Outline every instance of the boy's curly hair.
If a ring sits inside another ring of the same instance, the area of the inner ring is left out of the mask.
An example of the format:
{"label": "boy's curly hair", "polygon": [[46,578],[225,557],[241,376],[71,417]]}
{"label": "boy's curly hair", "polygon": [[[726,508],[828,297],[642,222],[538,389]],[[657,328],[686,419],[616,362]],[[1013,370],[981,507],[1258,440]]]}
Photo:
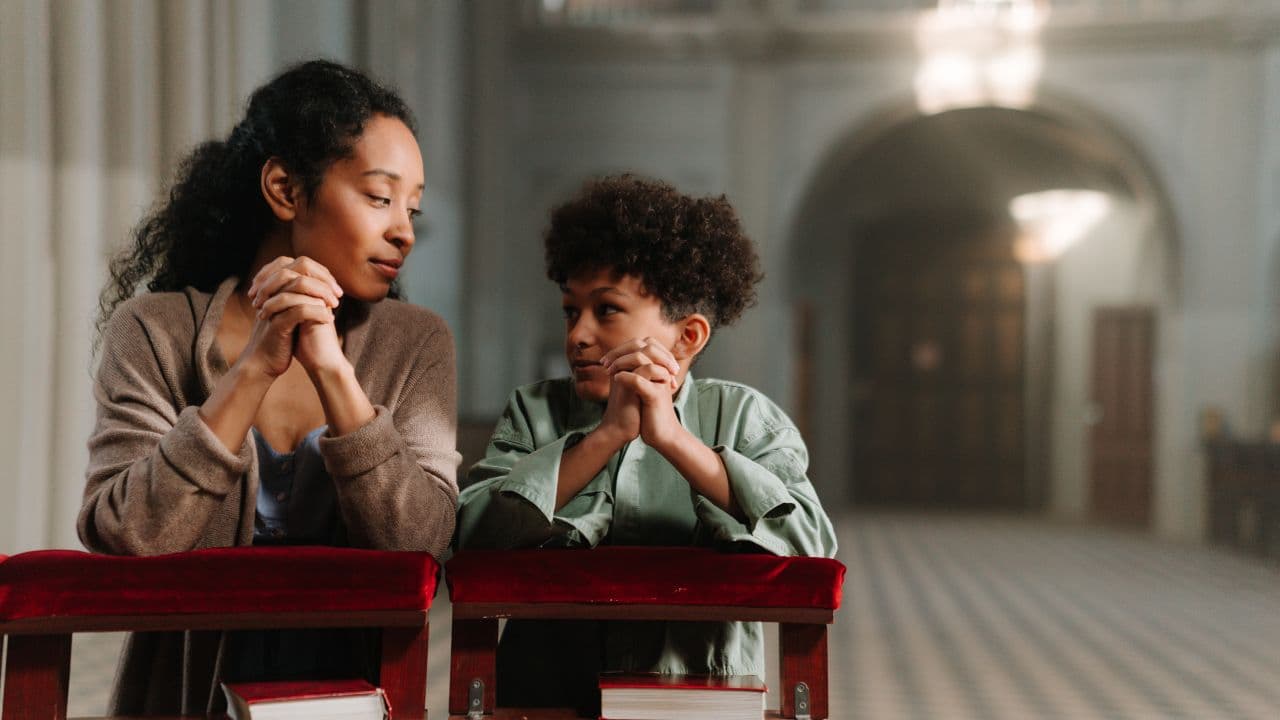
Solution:
{"label": "boy's curly hair", "polygon": [[561,286],[574,277],[604,269],[638,277],[646,289],[661,301],[666,318],[672,322],[696,311],[706,316],[713,328],[730,325],[756,301],[755,286],[762,278],[757,254],[726,197],[689,197],[665,182],[625,174],[589,181],[575,198],[554,209],[544,241],[547,277]]}

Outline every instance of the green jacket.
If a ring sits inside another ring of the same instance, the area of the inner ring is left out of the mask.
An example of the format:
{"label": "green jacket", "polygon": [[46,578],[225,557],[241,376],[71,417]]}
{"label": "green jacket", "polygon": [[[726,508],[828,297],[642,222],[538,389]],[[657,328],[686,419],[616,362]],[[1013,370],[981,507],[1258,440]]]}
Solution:
{"label": "green jacket", "polygon": [[[458,547],[505,548],[616,545],[710,546],[726,550],[831,557],[836,551],[834,531],[806,474],[808,455],[798,430],[782,410],[761,393],[744,385],[717,380],[696,380],[689,376],[673,400],[682,425],[721,455],[733,494],[746,519],[741,522],[696,493],[666,459],[637,438],[613,456],[599,474],[558,512],[553,509],[561,454],[601,422],[603,405],[578,399],[569,378],[549,380],[515,389],[493,433],[484,459],[474,466],[459,500]],[[759,623],[680,623],[650,622],[598,623],[598,632],[588,632],[581,643],[600,643],[598,654],[564,640],[573,633],[556,637],[511,622],[504,635],[498,670],[508,667],[523,680],[556,686],[556,681],[534,677],[552,666],[579,664],[581,654],[600,656],[600,669],[643,672],[765,675],[762,639]],[[551,650],[565,654],[563,664],[548,658]]]}

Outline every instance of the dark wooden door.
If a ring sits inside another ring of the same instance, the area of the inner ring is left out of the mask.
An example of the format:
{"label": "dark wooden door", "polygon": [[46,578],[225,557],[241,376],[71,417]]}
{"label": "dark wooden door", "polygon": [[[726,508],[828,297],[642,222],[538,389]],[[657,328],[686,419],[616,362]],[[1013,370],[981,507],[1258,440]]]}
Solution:
{"label": "dark wooden door", "polygon": [[937,223],[920,229],[908,223],[878,229],[859,246],[855,269],[854,496],[857,503],[920,506],[988,507],[1026,507],[1024,413],[1025,276],[1012,254],[1012,237],[998,225],[951,223],[941,233]]}
{"label": "dark wooden door", "polygon": [[1105,307],[1094,310],[1091,427],[1090,438],[1090,506],[1095,517],[1104,521],[1145,527],[1149,525],[1151,512],[1153,453],[1153,383],[1152,368],[1155,334],[1154,312],[1148,307]]}

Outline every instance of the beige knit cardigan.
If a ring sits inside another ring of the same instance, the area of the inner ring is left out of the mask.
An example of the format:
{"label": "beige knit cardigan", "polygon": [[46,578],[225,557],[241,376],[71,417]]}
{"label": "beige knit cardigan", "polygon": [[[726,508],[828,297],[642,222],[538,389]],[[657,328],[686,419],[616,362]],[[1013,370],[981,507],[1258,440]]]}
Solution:
{"label": "beige knit cardigan", "polygon": [[[120,555],[150,555],[204,548],[252,544],[258,477],[255,445],[248,437],[237,453],[228,452],[196,412],[228,367],[215,340],[223,310],[238,281],[230,277],[211,294],[192,289],[142,295],[119,305],[103,331],[100,363],[94,387],[98,419],[89,443],[90,457],[83,503],[78,522],[79,537],[91,551]],[[351,547],[427,551],[443,557],[453,533],[457,496],[455,365],[452,337],[442,319],[430,311],[393,299],[365,306],[344,335],[344,350],[376,412],[375,418],[347,436],[320,438],[321,455],[335,484],[340,513]],[[112,699],[112,713],[199,713],[221,705],[217,683],[220,639],[216,633],[135,633],[126,645]]]}

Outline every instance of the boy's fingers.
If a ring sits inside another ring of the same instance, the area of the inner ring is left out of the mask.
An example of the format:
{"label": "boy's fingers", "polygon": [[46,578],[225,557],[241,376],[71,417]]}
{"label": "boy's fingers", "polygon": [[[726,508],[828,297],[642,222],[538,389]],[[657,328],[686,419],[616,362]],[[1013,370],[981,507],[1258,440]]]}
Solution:
{"label": "boy's fingers", "polygon": [[646,338],[645,352],[657,362],[663,365],[673,373],[679,373],[679,364],[671,350],[654,338]]}
{"label": "boy's fingers", "polygon": [[629,369],[651,363],[660,364],[673,373],[679,373],[679,364],[672,352],[654,338],[648,337],[628,341],[616,347],[604,355],[600,361],[605,368],[611,369],[616,365]]}
{"label": "boy's fingers", "polygon": [[626,390],[635,391],[640,387],[641,380],[634,372],[626,371],[622,371],[613,376],[613,382],[617,383]]}
{"label": "boy's fingers", "polygon": [[656,382],[665,382],[669,379],[671,374],[667,368],[661,365],[651,363],[641,366],[634,371],[634,374],[643,379]]}
{"label": "boy's fingers", "polygon": [[620,357],[634,352],[642,347],[644,342],[642,339],[631,339],[615,347],[601,357],[600,361],[603,366],[608,367]]}
{"label": "boy's fingers", "polygon": [[656,364],[649,364],[637,369],[634,374],[648,382],[648,388],[652,389],[654,385],[665,385],[668,389],[672,391],[676,390],[678,386],[676,376],[670,372],[666,367]]}
{"label": "boy's fingers", "polygon": [[614,373],[635,370],[653,364],[653,360],[641,352],[634,352],[615,359],[607,366],[610,372]]}

